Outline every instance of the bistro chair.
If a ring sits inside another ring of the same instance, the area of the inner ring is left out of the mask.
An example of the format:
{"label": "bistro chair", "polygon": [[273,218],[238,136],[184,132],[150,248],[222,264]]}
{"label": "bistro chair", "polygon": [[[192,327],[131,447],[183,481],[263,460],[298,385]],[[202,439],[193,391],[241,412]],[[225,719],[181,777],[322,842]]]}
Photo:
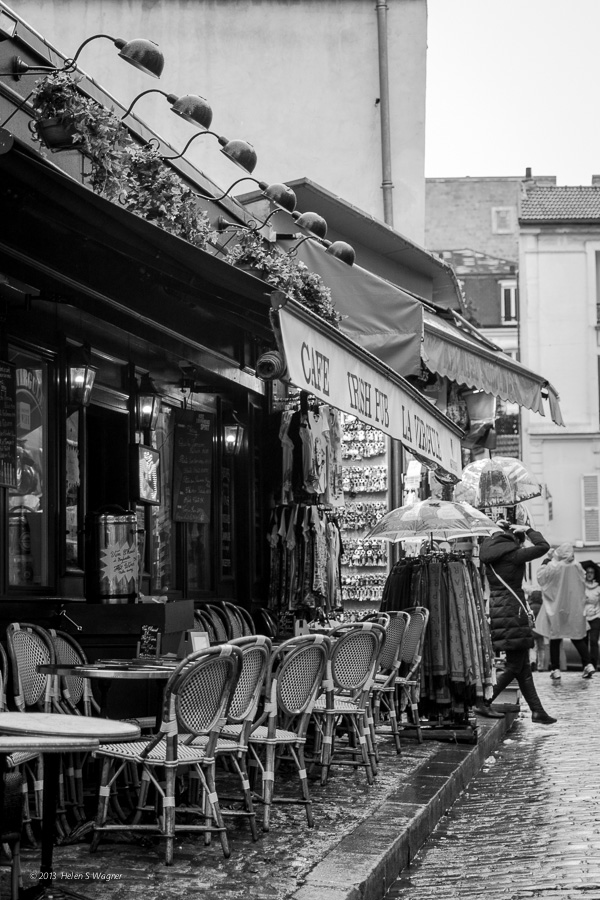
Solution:
{"label": "bistro chair", "polygon": [[[166,839],[165,864],[172,865],[175,835],[179,832],[218,832],[224,856],[230,856],[229,843],[215,784],[215,750],[221,730],[226,721],[231,701],[242,667],[242,651],[237,647],[225,644],[191,654],[181,662],[170,676],[164,691],[162,722],[157,733],[150,738],[142,738],[135,741],[101,745],[96,754],[102,761],[98,808],[91,849],[96,850],[103,833],[117,831],[157,833]],[[124,767],[133,762],[143,769],[136,811],[132,823],[107,823],[108,799],[112,785]],[[208,808],[203,810],[197,806],[176,806],[176,778],[191,769],[196,770]],[[181,814],[192,814],[205,820],[201,823],[176,821]],[[150,785],[154,786],[159,807],[148,802]],[[150,825],[141,822],[147,812],[159,817]],[[201,737],[207,737],[205,746],[194,745],[194,740]]]}
{"label": "bistro chair", "polygon": [[[34,624],[13,622],[6,627],[7,650],[11,666],[13,700],[15,708],[22,712],[33,711],[58,712],[62,711],[59,702],[55,676],[39,673],[37,669],[38,665],[54,664],[56,660],[54,649],[49,633],[44,629]],[[33,794],[35,802],[35,819],[42,820],[43,788],[43,759],[39,755],[36,759],[36,772],[32,772],[30,768],[26,769],[27,781],[33,785]],[[74,776],[74,767],[67,754],[61,769],[59,785],[59,801],[57,821],[57,827],[62,837],[70,830],[65,813],[64,770],[65,760],[68,774]],[[76,792],[74,786],[71,793],[71,800]]]}
{"label": "bistro chair", "polygon": [[[272,648],[270,639],[263,635],[251,635],[239,638],[229,642],[242,651],[242,668],[230,705],[226,723],[222,729],[215,747],[215,757],[231,765],[239,778],[242,789],[244,805],[244,810],[222,809],[223,816],[248,816],[253,840],[257,840],[256,817],[247,769],[248,741],[259,706]],[[194,739],[193,745],[206,746],[208,739],[206,735]],[[206,833],[205,842],[210,841],[210,832]],[[236,798],[225,797],[221,800],[228,801]]]}
{"label": "bistro chair", "polygon": [[214,604],[203,604],[202,611],[205,615],[209,616],[213,626],[217,643],[227,642],[232,637],[229,617],[224,614],[223,610]]}
{"label": "bistro chair", "polygon": [[224,600],[223,606],[230,617],[236,620],[235,631],[240,630],[241,632],[238,636],[237,634],[233,637],[241,637],[255,635],[255,628],[251,617],[247,611],[241,606]]}
{"label": "bistro chair", "polygon": [[256,613],[257,623],[255,627],[257,631],[264,634],[274,641],[277,639],[278,633],[278,629],[276,621],[272,614],[266,608],[259,608]]}
{"label": "bistro chair", "polygon": [[[19,900],[22,887],[20,847],[21,843],[21,837],[24,821],[23,794],[23,776],[19,769],[10,770],[7,766],[0,776],[3,780],[2,801],[2,814],[0,818],[0,839],[10,867],[10,892],[11,900]],[[14,757],[18,754],[10,754]]]}
{"label": "bistro chair", "polygon": [[[93,695],[89,679],[80,676],[62,675],[58,679],[58,691],[59,703],[65,712],[89,716],[93,714],[100,714],[101,710]],[[86,654],[75,638],[66,632],[50,629],[49,634],[53,644],[57,663],[61,663],[73,665],[84,665],[88,662]]]}
{"label": "bistro chair", "polygon": [[211,616],[207,613],[199,609],[194,609],[194,621],[195,627],[202,630],[208,634],[209,643],[211,646],[219,642],[218,641],[215,626]]}
{"label": "bistro chair", "polygon": [[396,700],[397,694],[396,681],[400,665],[402,647],[410,620],[410,615],[404,611],[388,611],[389,620],[384,643],[379,660],[379,669],[375,676],[371,689],[372,718],[374,723],[374,733],[372,737],[375,743],[375,750],[377,754],[376,734],[381,732],[384,718],[389,723],[389,727],[395,743],[396,752],[400,753],[401,748],[398,724],[398,713]]}
{"label": "bistro chair", "polygon": [[[321,784],[326,784],[332,763],[364,767],[368,784],[372,785],[377,769],[374,746],[369,728],[368,716],[369,696],[386,634],[384,626],[376,622],[360,622],[340,624],[330,632],[329,637],[332,643],[330,656],[328,660],[323,694],[316,701],[313,713],[316,729],[315,761],[321,765]],[[347,735],[347,742],[343,746],[339,740],[340,733]]]}
{"label": "bistro chair", "polygon": [[410,619],[401,648],[399,673],[396,679],[396,687],[398,692],[397,705],[399,721],[401,712],[405,708],[410,709],[410,722],[401,725],[402,729],[411,728],[415,729],[419,743],[423,741],[418,705],[421,666],[423,649],[429,616],[429,610],[424,607],[414,607],[404,610],[409,614]]}
{"label": "bistro chair", "polygon": [[[330,648],[329,638],[323,635],[302,635],[284,642],[272,652],[265,682],[265,700],[264,711],[253,726],[249,740],[251,757],[262,776],[263,830],[269,831],[272,804],[277,803],[291,803],[304,805],[309,828],[314,824],[304,753],[307,731],[314,705],[321,688]],[[292,759],[300,781],[301,799],[275,796],[274,791],[277,764],[284,759]]]}
{"label": "bistro chair", "polygon": [[[41,757],[37,753],[29,751],[16,751],[5,756],[4,764],[7,775],[12,771],[19,774],[19,788],[21,792],[21,799],[23,828],[30,843],[35,846],[35,840],[31,826],[31,818],[29,802],[29,794],[27,786],[27,779],[24,774],[34,783],[36,777],[31,766],[34,762],[36,769],[41,762]],[[8,710],[6,689],[9,671],[8,660],[4,647],[0,643],[0,711]],[[5,792],[13,789],[17,781],[9,779],[10,783],[8,787],[5,780]],[[8,838],[2,838],[10,847],[12,841]],[[15,868],[12,864],[11,869],[14,877]]]}

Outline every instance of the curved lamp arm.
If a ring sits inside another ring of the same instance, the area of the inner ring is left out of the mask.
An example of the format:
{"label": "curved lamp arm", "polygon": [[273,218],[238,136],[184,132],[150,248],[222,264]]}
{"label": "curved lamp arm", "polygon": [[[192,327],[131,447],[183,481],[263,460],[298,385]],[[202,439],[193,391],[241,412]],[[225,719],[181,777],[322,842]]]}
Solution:
{"label": "curved lamp arm", "polygon": [[220,197],[211,198],[217,201],[221,200],[228,196],[230,191],[236,186],[240,183],[247,180],[253,180],[263,191],[267,186],[267,184],[256,179],[250,176],[245,176],[235,181]]}
{"label": "curved lamp arm", "polygon": [[206,130],[195,134],[189,139],[183,149],[179,154],[172,156],[162,156],[160,160],[175,160],[180,158],[184,155],[191,144],[195,139],[201,136],[209,135],[213,135],[219,139],[220,137],[217,133]]}
{"label": "curved lamp arm", "polygon": [[142,92],[135,97],[132,101],[129,107],[126,111],[121,118],[121,122],[129,115],[133,108],[140,99],[144,96],[148,94],[156,92],[161,94],[167,98],[173,95],[168,95],[166,92],[159,89],[149,89]]}
{"label": "curved lamp arm", "polygon": [[13,58],[11,71],[0,73],[0,75],[10,75],[18,79],[22,75],[33,73],[69,72],[76,69],[79,56],[86,45],[95,39],[104,38],[111,40],[117,49],[122,51],[119,55],[128,62],[150,75],[159,78],[164,66],[164,57],[157,45],[150,41],[143,39],[136,39],[129,41],[106,34],[100,33],[88,37],[78,48],[73,58],[66,59],[62,67],[53,66],[31,66],[18,56]]}

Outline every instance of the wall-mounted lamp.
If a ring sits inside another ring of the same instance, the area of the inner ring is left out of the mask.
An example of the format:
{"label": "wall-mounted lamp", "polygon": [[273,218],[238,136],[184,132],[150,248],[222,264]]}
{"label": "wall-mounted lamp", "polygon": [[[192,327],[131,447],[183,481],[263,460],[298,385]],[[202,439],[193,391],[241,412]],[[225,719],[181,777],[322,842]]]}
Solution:
{"label": "wall-mounted lamp", "polygon": [[297,200],[295,194],[287,185],[279,183],[268,184],[258,180],[250,176],[245,176],[235,181],[221,196],[213,198],[216,201],[224,199],[237,184],[248,180],[253,181],[257,184],[264,196],[277,206],[291,213],[295,210]]}
{"label": "wall-mounted lamp", "polygon": [[257,163],[257,156],[252,145],[245,141],[236,139],[232,140],[207,130],[196,134],[190,138],[181,152],[174,156],[167,157],[163,156],[161,159],[167,161],[178,159],[184,155],[192,142],[200,136],[209,135],[215,136],[221,146],[221,152],[237,165],[249,173],[252,173]]}
{"label": "wall-mounted lamp", "polygon": [[245,430],[245,426],[240,420],[234,410],[225,410],[223,414],[223,443],[225,456],[234,456],[240,453],[243,443]]}
{"label": "wall-mounted lamp", "polygon": [[97,369],[91,363],[91,353],[88,346],[84,345],[69,348],[67,355],[67,402],[70,407],[86,407],[90,404],[92,390]]}
{"label": "wall-mounted lamp", "polygon": [[353,266],[356,255],[354,248],[349,244],[343,241],[336,241],[329,244],[326,249],[326,252],[348,265]]}
{"label": "wall-mounted lamp", "polygon": [[66,59],[62,67],[31,66],[18,56],[13,58],[11,71],[0,73],[0,75],[11,75],[17,79],[26,74],[34,74],[52,72],[66,72],[75,70],[78,58],[84,47],[93,40],[100,38],[106,38],[112,41],[115,46],[120,51],[118,55],[127,62],[143,72],[159,79],[164,67],[164,56],[155,43],[145,39],[135,39],[128,41],[105,34],[95,34],[84,41],[80,46],[72,59]]}
{"label": "wall-mounted lamp", "polygon": [[161,93],[171,105],[172,112],[189,122],[203,129],[208,129],[211,124],[213,115],[211,107],[205,99],[198,95],[188,94],[179,97],[174,94],[164,92],[159,89],[149,89],[137,95],[133,100],[127,110],[121,118],[121,122],[127,117],[140,98],[150,93]]}
{"label": "wall-mounted lamp", "polygon": [[149,374],[145,373],[141,377],[139,386],[136,397],[136,406],[137,430],[142,431],[150,431],[155,430],[158,418],[161,408],[161,396],[155,386]]}
{"label": "wall-mounted lamp", "polygon": [[296,230],[304,234],[308,237],[313,237],[321,239],[325,239],[327,232],[327,223],[325,219],[316,213],[312,212],[301,213],[293,213],[292,217],[295,221]]}

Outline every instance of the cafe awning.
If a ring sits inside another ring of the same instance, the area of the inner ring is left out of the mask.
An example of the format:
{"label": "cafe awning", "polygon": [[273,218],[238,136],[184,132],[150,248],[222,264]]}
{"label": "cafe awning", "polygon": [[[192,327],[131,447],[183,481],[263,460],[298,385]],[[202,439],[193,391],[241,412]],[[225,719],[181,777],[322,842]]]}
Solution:
{"label": "cafe awning", "polygon": [[456,481],[461,475],[461,437],[463,432],[409,383],[383,362],[335,328],[280,292],[276,291],[272,294],[274,331],[286,360],[288,377],[295,386],[397,439],[412,453],[443,477]]}
{"label": "cafe awning", "polygon": [[[328,254],[315,241],[305,241],[297,249],[297,258],[304,262],[310,271],[318,273],[332,293],[332,301],[343,318],[339,326],[343,332],[375,355],[393,369],[405,376],[419,374],[422,331],[422,303],[418,299],[382,278],[355,264],[351,267]],[[279,241],[281,246],[289,250],[296,242]]]}
{"label": "cafe awning", "polygon": [[422,351],[423,360],[428,369],[458,383],[477,389],[532,410],[544,416],[543,399],[547,395],[551,418],[558,425],[564,425],[560,409],[558,393],[550,383],[504,353],[478,334],[474,327],[467,330],[458,327],[446,318],[423,310],[424,336]]}

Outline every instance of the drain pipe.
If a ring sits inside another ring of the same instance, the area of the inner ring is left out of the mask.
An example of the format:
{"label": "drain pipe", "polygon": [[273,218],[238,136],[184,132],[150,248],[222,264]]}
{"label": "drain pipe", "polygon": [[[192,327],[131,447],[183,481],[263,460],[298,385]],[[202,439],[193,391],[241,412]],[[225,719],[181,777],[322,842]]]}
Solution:
{"label": "drain pipe", "polygon": [[393,188],[391,158],[390,114],[389,101],[389,76],[388,53],[387,24],[387,12],[388,8],[386,0],[376,0],[376,8],[378,31],[378,48],[380,95],[381,137],[382,157],[382,182],[384,222],[393,227],[393,203],[392,192]]}

